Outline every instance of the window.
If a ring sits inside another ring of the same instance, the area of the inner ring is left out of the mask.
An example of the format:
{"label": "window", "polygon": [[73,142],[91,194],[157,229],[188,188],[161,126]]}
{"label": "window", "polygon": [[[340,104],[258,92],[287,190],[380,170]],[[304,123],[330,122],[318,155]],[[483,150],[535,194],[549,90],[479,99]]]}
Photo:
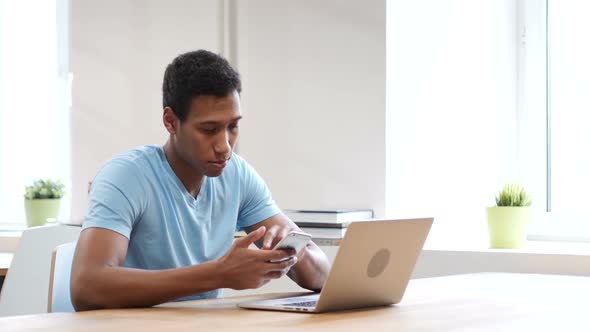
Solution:
{"label": "window", "polygon": [[[68,66],[68,30],[67,21],[68,3],[64,0],[42,0],[32,1],[9,0],[0,2],[0,212],[0,224],[25,224],[23,201],[24,186],[41,177],[60,178],[68,185],[70,176],[70,154],[69,85],[70,78]],[[62,204],[62,216],[67,216],[69,209],[67,197]]]}
{"label": "window", "polygon": [[590,214],[586,207],[590,185],[590,80],[590,42],[586,40],[590,23],[584,18],[590,9],[588,2],[572,0],[537,1],[543,5],[531,6],[527,19],[528,25],[543,27],[532,31],[530,38],[536,41],[528,48],[529,55],[526,60],[533,65],[525,75],[542,77],[543,87],[533,82],[525,99],[538,106],[530,110],[525,120],[531,123],[544,123],[543,131],[534,135],[540,139],[534,145],[532,141],[523,148],[538,149],[543,146],[545,153],[542,160],[539,155],[531,159],[532,163],[543,165],[544,177],[537,175],[535,181],[545,185],[545,199],[531,238],[544,239],[577,240],[590,240]]}
{"label": "window", "polygon": [[487,241],[485,207],[493,205],[495,192],[507,181],[519,179],[517,164],[518,158],[518,89],[519,85],[518,64],[519,47],[518,28],[518,1],[472,0],[427,0],[405,1],[387,1],[387,165],[386,204],[390,217],[435,216],[435,222],[428,241],[445,245],[458,243],[479,246]]}
{"label": "window", "polygon": [[549,210],[558,213],[571,211],[578,214],[587,213],[588,195],[587,191],[590,187],[590,44],[587,33],[590,29],[590,22],[587,18],[590,8],[590,3],[583,1],[551,1],[549,9],[549,57],[550,61],[549,76],[550,152],[550,191]]}
{"label": "window", "polygon": [[526,186],[533,196],[530,239],[557,240],[590,240],[590,215],[586,207],[590,185],[590,45],[586,35],[590,22],[586,19],[590,4],[584,1],[566,0],[555,1],[535,0],[514,1],[417,0],[415,1],[387,1],[387,213],[392,216],[433,215],[436,220],[429,240],[447,244],[486,243],[485,207],[493,205],[496,192],[507,182],[518,182]]}

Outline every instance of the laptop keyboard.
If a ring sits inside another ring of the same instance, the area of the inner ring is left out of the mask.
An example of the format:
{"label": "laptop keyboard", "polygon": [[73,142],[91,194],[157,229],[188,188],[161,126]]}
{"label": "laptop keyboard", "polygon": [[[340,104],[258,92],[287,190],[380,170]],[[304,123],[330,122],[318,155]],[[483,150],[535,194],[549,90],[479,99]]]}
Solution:
{"label": "laptop keyboard", "polygon": [[317,301],[304,301],[304,302],[286,303],[281,305],[290,307],[288,306],[305,307],[315,307],[317,303]]}

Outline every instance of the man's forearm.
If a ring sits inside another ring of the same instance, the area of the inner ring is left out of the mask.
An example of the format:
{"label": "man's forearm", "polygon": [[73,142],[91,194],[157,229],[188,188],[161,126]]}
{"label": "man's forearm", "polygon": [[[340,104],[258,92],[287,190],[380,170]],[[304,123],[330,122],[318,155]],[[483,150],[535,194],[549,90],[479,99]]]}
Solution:
{"label": "man's forearm", "polygon": [[216,289],[222,288],[217,263],[214,261],[194,266],[167,270],[145,270],[106,266],[83,272],[77,276],[73,276],[71,287],[73,304],[77,311],[108,308],[139,307],[159,304],[187,296]]}
{"label": "man's forearm", "polygon": [[303,256],[293,268],[289,271],[288,276],[300,286],[307,289],[317,291],[321,290],[327,278],[330,268],[330,264],[326,256],[316,244],[306,247]]}

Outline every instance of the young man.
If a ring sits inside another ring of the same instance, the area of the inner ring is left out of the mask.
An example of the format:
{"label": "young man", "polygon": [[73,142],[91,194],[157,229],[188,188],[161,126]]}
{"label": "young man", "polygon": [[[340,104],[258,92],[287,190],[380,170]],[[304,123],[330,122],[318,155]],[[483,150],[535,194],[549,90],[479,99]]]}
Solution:
{"label": "young man", "polygon": [[[276,206],[265,183],[249,164],[232,152],[239,134],[241,81],[238,74],[224,58],[207,51],[202,50],[179,55],[166,69],[163,85],[163,123],[170,136],[164,146],[146,146],[121,154],[105,164],[93,180],[88,211],[77,246],[71,274],[71,296],[75,310],[148,306],[179,299],[219,298],[221,288],[246,289],[259,287],[286,274],[301,286],[313,290],[321,290],[330,266],[325,255],[313,242],[298,253],[270,249],[291,230],[300,230]],[[235,231],[243,229],[248,233],[246,237],[233,241]],[[247,248],[254,242],[263,250]],[[269,261],[292,257],[278,264]]]}

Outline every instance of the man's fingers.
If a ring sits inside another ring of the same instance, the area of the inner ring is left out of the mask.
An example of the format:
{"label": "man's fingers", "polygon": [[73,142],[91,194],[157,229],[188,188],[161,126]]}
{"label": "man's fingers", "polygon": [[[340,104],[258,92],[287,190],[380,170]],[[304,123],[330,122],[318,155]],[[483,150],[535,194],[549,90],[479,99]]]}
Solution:
{"label": "man's fingers", "polygon": [[285,259],[290,257],[294,257],[296,255],[295,250],[291,249],[284,249],[286,250],[280,249],[282,250],[262,250],[254,251],[254,252],[261,260],[266,262],[273,261],[277,261]]}
{"label": "man's fingers", "polygon": [[278,279],[287,274],[292,267],[297,263],[297,257],[293,257],[288,260],[280,263],[270,263],[273,265],[268,271],[265,275],[266,278]]}
{"label": "man's fingers", "polygon": [[262,226],[257,229],[253,231],[246,236],[242,238],[235,241],[237,247],[248,248],[251,244],[259,240],[265,233],[266,227]]}
{"label": "man's fingers", "polygon": [[286,271],[270,271],[272,272],[268,272],[265,276],[265,278],[272,279],[278,279],[285,275],[288,272]]}
{"label": "man's fingers", "polygon": [[292,256],[296,256],[297,255],[297,251],[295,249],[291,248],[284,250],[286,251],[288,255]]}
{"label": "man's fingers", "polygon": [[271,246],[274,239],[276,237],[277,229],[276,227],[271,227],[266,233],[264,237],[262,249],[271,249]]}
{"label": "man's fingers", "polygon": [[289,269],[294,265],[296,264],[298,260],[296,256],[292,256],[288,259],[280,262],[270,262],[266,265],[267,269],[267,271],[280,271],[284,270]]}

